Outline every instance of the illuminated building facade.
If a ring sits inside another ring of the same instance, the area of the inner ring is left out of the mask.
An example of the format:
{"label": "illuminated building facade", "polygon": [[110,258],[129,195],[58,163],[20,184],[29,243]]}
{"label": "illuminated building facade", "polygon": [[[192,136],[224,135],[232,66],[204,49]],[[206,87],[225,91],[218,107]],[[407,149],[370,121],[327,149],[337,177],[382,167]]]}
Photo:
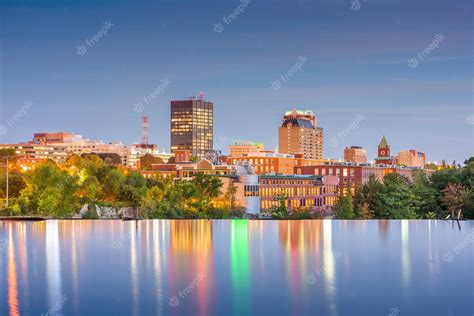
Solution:
{"label": "illuminated building facade", "polygon": [[237,142],[232,145],[229,146],[229,156],[238,157],[251,153],[256,152],[260,152],[264,150],[264,144],[262,143],[250,142]]}
{"label": "illuminated building facade", "polygon": [[257,174],[263,174],[272,173],[290,175],[294,175],[294,166],[309,166],[324,163],[324,160],[314,159],[305,159],[302,154],[297,155],[283,154],[270,151],[257,152],[244,154],[235,157],[231,156],[227,157],[227,163],[231,165],[243,163],[247,163],[253,166]]}
{"label": "illuminated building facade", "polygon": [[13,148],[15,151],[18,157],[22,159],[25,163],[30,162],[36,162],[50,159],[54,161],[59,164],[63,163],[67,160],[68,154],[66,146],[54,144],[38,144],[31,142],[24,142],[26,143],[10,144],[1,144],[0,149],[7,148]]}
{"label": "illuminated building facade", "polygon": [[344,161],[346,162],[361,163],[367,163],[367,153],[366,149],[359,146],[353,146],[349,147],[344,148]]}
{"label": "illuminated building facade", "polygon": [[213,103],[200,98],[199,100],[193,99],[177,101],[171,101],[171,150],[173,154],[177,150],[190,150],[193,156],[200,158],[204,157],[205,153],[213,149]]}
{"label": "illuminated building facade", "polygon": [[279,196],[287,196],[286,206],[290,211],[299,208],[309,208],[318,211],[330,211],[336,202],[338,189],[338,179],[333,176],[305,176],[263,175],[259,177],[259,186],[260,206],[261,210],[267,210],[275,206],[279,206],[280,201],[278,199]]}
{"label": "illuminated building facade", "polygon": [[312,111],[293,110],[291,111],[287,111],[284,115],[281,126],[279,129],[279,152],[286,154],[303,154],[306,159],[324,159],[323,148],[324,137],[323,134],[323,129],[318,127],[316,117]]}
{"label": "illuminated building facade", "polygon": [[397,173],[405,177],[410,180],[412,180],[414,169],[410,168],[402,168],[394,166],[374,165],[364,164],[366,165],[361,165],[350,163],[327,163],[327,164],[311,166],[301,166],[295,167],[295,173],[299,175],[308,175],[325,176],[329,175],[337,177],[340,190],[344,190],[345,193],[349,187],[353,193],[356,186],[366,183],[371,175],[375,176],[379,181],[383,181],[383,177],[387,174],[392,173]]}

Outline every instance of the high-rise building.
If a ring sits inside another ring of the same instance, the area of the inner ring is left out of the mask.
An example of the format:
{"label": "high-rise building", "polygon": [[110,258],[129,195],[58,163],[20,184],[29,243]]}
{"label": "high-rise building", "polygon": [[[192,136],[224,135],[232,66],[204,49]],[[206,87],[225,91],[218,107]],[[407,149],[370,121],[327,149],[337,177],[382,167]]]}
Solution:
{"label": "high-rise building", "polygon": [[426,161],[426,157],[425,153],[420,152],[414,149],[412,150],[408,150],[400,151],[398,157],[398,163],[399,165],[403,165],[409,167],[417,167],[424,168]]}
{"label": "high-rise building", "polygon": [[366,149],[359,146],[353,146],[349,147],[344,148],[344,161],[346,162],[361,163],[367,163],[367,153]]}
{"label": "high-rise building", "polygon": [[263,151],[264,149],[264,144],[262,143],[258,143],[249,141],[247,142],[236,142],[232,145],[229,146],[229,156],[237,157],[241,156],[245,154]]}
{"label": "high-rise building", "polygon": [[378,146],[378,156],[375,160],[376,165],[377,164],[392,165],[396,164],[396,158],[391,156],[390,153],[390,146],[387,141],[385,137],[386,136],[383,136]]}
{"label": "high-rise building", "polygon": [[202,94],[199,99],[191,99],[187,100],[171,101],[171,151],[182,150],[190,150],[194,157],[203,158],[207,151],[213,150],[213,103],[205,100]]}
{"label": "high-rise building", "polygon": [[281,126],[279,129],[279,152],[286,154],[303,154],[305,159],[323,159],[323,143],[324,139],[323,134],[323,129],[318,127],[316,117],[312,111],[293,110],[291,111],[287,111],[284,115]]}

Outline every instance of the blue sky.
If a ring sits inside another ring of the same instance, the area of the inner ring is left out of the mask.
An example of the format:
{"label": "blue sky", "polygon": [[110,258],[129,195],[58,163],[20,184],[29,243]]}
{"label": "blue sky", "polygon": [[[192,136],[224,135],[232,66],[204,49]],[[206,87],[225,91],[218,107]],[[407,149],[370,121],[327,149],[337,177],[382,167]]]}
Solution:
{"label": "blue sky", "polygon": [[[8,129],[0,137],[2,143],[29,140],[35,131],[68,131],[82,134],[87,138],[132,143],[140,140],[140,118],[143,112],[150,116],[150,139],[161,147],[169,148],[169,104],[171,99],[185,99],[204,90],[207,98],[215,103],[215,138],[222,148],[233,140],[250,139],[263,142],[269,150],[277,146],[278,129],[283,112],[292,108],[312,109],[325,131],[325,155],[331,158],[341,158],[344,146],[359,145],[367,147],[370,160],[376,156],[376,147],[383,134],[387,137],[393,152],[414,148],[426,152],[429,161],[454,160],[461,161],[473,155],[474,106],[473,101],[473,1],[415,0],[383,1],[365,0],[277,1],[252,0],[245,5],[242,13],[229,17],[242,3],[238,1],[40,1],[0,1],[0,123]],[[108,20],[112,23],[106,34],[90,47],[83,43],[98,33]],[[297,62],[300,56],[308,60],[285,81],[281,79]],[[143,99],[156,91],[165,78],[171,82],[146,104]],[[33,106],[24,114],[17,115],[26,100],[31,100]],[[79,45],[86,45],[87,51],[83,56],[75,51]],[[216,23],[222,23],[224,30],[220,33],[213,30]],[[407,60],[417,57],[417,67],[410,67]],[[141,114],[134,109],[139,101],[145,106]],[[275,91],[271,84],[279,79],[281,87]],[[353,125],[359,113],[365,118],[357,125]],[[442,34],[442,40],[434,47],[436,40],[436,34]]]}

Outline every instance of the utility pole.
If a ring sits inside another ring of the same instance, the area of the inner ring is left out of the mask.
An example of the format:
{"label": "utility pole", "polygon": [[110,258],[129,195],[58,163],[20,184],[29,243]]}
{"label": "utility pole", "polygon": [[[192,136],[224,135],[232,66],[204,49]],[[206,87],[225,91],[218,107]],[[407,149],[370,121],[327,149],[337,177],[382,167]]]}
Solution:
{"label": "utility pole", "polygon": [[10,158],[6,157],[6,207],[8,207],[8,203],[9,189],[9,169],[8,171],[9,163],[9,159]]}
{"label": "utility pole", "polygon": [[[6,160],[6,201],[5,205],[7,209],[8,208],[9,200],[8,201],[9,197],[9,158],[11,158],[7,156],[2,158]],[[10,216],[12,216],[12,210],[10,210]]]}

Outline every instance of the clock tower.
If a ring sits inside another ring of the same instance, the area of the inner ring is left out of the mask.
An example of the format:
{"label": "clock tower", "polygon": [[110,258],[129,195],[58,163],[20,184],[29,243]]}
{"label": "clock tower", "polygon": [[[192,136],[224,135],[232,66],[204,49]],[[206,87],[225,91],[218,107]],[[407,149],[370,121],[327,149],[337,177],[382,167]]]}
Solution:
{"label": "clock tower", "polygon": [[390,146],[387,141],[385,137],[386,136],[383,136],[378,146],[378,156],[375,160],[376,164],[378,164],[391,165],[396,164],[396,160],[394,157],[390,156]]}
{"label": "clock tower", "polygon": [[378,157],[390,157],[390,147],[384,135],[378,146]]}

